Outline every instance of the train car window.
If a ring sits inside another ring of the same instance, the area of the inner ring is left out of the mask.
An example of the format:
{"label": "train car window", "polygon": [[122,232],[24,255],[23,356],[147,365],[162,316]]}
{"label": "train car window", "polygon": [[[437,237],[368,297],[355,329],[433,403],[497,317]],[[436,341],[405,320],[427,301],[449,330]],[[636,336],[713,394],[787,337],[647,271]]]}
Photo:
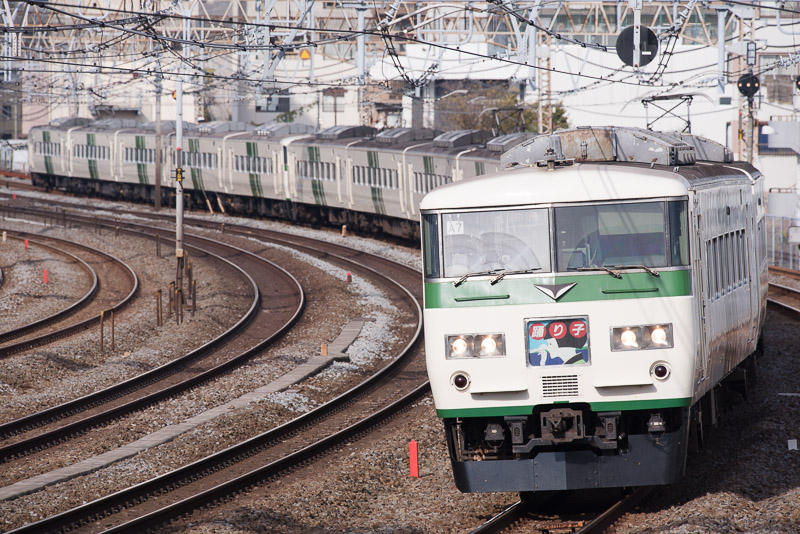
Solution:
{"label": "train car window", "polygon": [[730,292],[732,288],[732,254],[730,244],[730,232],[723,235],[723,252],[722,265],[724,273],[725,286],[724,288],[725,292]]}
{"label": "train car window", "polygon": [[573,271],[583,267],[623,265],[644,265],[650,267],[664,267],[668,265],[665,212],[664,202],[647,202],[642,203],[604,204],[556,207],[554,211],[555,221],[557,269],[561,271]]}
{"label": "train car window", "polygon": [[710,238],[706,243],[706,295],[713,300],[714,296],[714,255]]}
{"label": "train car window", "polygon": [[424,168],[426,174],[433,174],[435,171],[433,160],[433,156],[423,156],[423,160]]}
{"label": "train car window", "polygon": [[725,274],[723,267],[724,259],[722,255],[722,236],[719,236],[714,239],[714,262],[717,268],[717,293],[720,297],[725,294]]}
{"label": "train car window", "polygon": [[743,283],[747,283],[748,279],[747,258],[745,243],[745,230],[740,230],[738,234],[740,256],[740,260],[741,278]]}
{"label": "train car window", "polygon": [[499,210],[491,211],[443,214],[441,223],[443,236],[442,253],[445,277],[460,277],[464,274],[499,269],[516,270],[537,269],[543,271],[550,271],[549,218],[547,208],[519,210]]}
{"label": "train car window", "polygon": [[440,277],[439,246],[439,232],[438,215],[434,214],[426,214],[422,216],[423,258],[424,263],[425,277],[432,278],[436,278]]}
{"label": "train car window", "polygon": [[478,176],[485,174],[485,167],[484,162],[477,161],[476,160],[474,164],[475,168],[475,175]]}

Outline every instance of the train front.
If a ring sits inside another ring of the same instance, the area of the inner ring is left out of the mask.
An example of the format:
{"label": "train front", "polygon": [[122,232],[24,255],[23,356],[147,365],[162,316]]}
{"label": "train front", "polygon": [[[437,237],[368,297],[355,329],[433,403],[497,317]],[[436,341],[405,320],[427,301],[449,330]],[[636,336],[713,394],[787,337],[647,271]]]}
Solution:
{"label": "train front", "polygon": [[424,264],[426,361],[437,412],[443,420],[457,488],[465,492],[500,491],[539,491],[674,483],[682,475],[686,451],[687,424],[695,362],[695,313],[691,279],[686,183],[670,170],[620,164],[577,164],[549,170],[534,167],[456,183],[433,191],[421,202]]}

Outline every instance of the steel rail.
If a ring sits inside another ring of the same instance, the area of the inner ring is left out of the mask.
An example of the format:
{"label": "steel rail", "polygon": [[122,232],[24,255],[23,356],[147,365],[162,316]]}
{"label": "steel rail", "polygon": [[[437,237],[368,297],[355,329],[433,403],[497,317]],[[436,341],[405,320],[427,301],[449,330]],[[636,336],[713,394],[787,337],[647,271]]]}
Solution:
{"label": "steel rail", "polygon": [[520,500],[506,508],[481,525],[469,532],[469,534],[484,534],[500,532],[509,527],[524,517],[528,510],[528,505],[525,501]]}
{"label": "steel rail", "polygon": [[[86,329],[99,322],[99,316],[93,316],[50,333],[14,343],[10,343],[0,347],[0,360],[13,354],[62,339],[75,333]],[[140,286],[138,277],[133,269],[126,263],[110,254],[92,249],[93,253],[103,257],[121,267],[131,282],[131,288],[127,295],[105,310],[116,312],[127,306],[138,292]]]}
{"label": "steel rail", "polygon": [[[172,374],[208,353],[229,338],[234,336],[256,316],[261,303],[261,295],[255,280],[247,273],[231,261],[192,245],[188,248],[206,253],[229,265],[241,274],[250,285],[253,292],[253,299],[247,311],[234,325],[211,341],[183,356],[120,383],[48,409],[0,425],[0,436],[9,436],[74,414],[104,403],[146,386]],[[216,242],[220,246],[235,250],[237,254],[247,254],[281,272],[292,282],[299,292],[299,306],[281,332],[293,324],[299,316],[305,304],[305,297],[299,282],[288,272],[268,260],[251,254],[243,249]],[[125,231],[133,234],[150,236],[143,232],[125,229]],[[219,366],[208,371],[222,372],[228,368]],[[5,449],[0,449],[0,459],[8,459],[4,454]],[[197,236],[199,240],[206,240],[213,243],[215,241]],[[210,378],[213,374],[207,374],[204,379]],[[15,449],[15,454],[21,452]]]}
{"label": "steel rail", "polygon": [[[242,249],[210,239],[197,236],[186,236],[192,239],[209,242],[235,250],[237,254],[244,254],[270,266],[293,282],[298,298],[297,306],[292,315],[279,329],[246,351],[216,366],[182,381],[121,405],[42,434],[0,448],[0,462],[34,451],[64,440],[74,435],[155,403],[206,381],[241,364],[276,339],[295,323],[304,309],[305,297],[299,282],[287,271],[267,260]],[[261,295],[255,280],[236,264],[222,257],[217,258],[239,271],[250,282],[254,295],[249,309],[239,321],[219,336],[187,354],[149,371],[100,391],[32,415],[1,425],[0,432],[7,432],[62,418],[104,403],[168,377],[193,362],[209,354],[221,344],[234,337],[253,320],[260,310]],[[197,246],[191,248],[214,256],[215,255]],[[137,231],[125,230],[134,233],[142,233]]]}
{"label": "steel rail", "polygon": [[[602,534],[618,519],[648,495],[651,491],[652,487],[638,487],[623,496],[593,518],[579,527],[575,534]],[[469,534],[492,534],[501,532],[518,522],[524,522],[527,515],[536,504],[522,499],[503,510],[478,527],[472,530]],[[538,528],[543,533],[559,529],[552,525],[553,520],[548,520],[545,527]],[[575,529],[574,521],[567,521],[564,529]]]}
{"label": "steel rail", "polygon": [[[32,237],[36,235],[23,232],[16,232],[8,235],[8,238],[20,240],[27,239],[30,243],[70,258],[90,276],[91,284],[87,292],[67,307],[57,311],[49,316],[39,319],[22,326],[2,332],[0,332],[0,343],[9,341],[37,329],[52,323],[71,314],[86,305],[95,295],[99,288],[99,280],[96,270],[80,257],[65,250],[61,250]],[[77,248],[89,248],[71,241],[47,237],[64,245],[73,246]],[[2,347],[0,347],[0,353],[2,353]]]}
{"label": "steel rail", "polygon": [[[421,339],[422,327],[422,312],[419,301],[407,287],[373,267],[331,252],[320,251],[318,247],[316,253],[346,262],[387,280],[402,291],[414,306],[417,316],[417,325],[412,337],[394,360],[359,384],[317,408],[275,428],[212,455],[150,480],[78,507],[22,527],[13,532],[37,532],[68,529],[72,526],[78,526],[161,493],[166,488],[178,487],[248,456],[310,424],[314,421],[337,411],[384,380],[388,380],[399,366],[412,358]],[[225,497],[298,465],[379,423],[429,391],[429,384],[426,379],[412,391],[382,410],[345,429],[263,467],[115,528],[111,531],[139,531],[172,519],[178,514],[182,514]],[[391,262],[407,272],[419,275],[417,271],[405,266]],[[325,242],[317,242],[323,246],[342,249],[348,248]],[[385,259],[357,251],[359,255],[363,255],[383,261]]]}

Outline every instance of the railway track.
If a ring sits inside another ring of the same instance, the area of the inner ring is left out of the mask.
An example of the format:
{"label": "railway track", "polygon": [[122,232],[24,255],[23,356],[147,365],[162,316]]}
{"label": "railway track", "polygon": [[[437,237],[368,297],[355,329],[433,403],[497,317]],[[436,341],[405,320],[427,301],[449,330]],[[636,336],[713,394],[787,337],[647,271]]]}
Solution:
{"label": "railway track", "polygon": [[309,413],[256,437],[170,473],[81,507],[25,527],[22,531],[41,531],[58,530],[103,519],[91,528],[114,528],[123,531],[131,531],[154,526],[204,505],[221,500],[245,488],[298,466],[379,424],[427,392],[428,388],[421,346],[421,321],[419,275],[417,271],[382,258],[330,243],[271,232],[261,233],[249,228],[232,228],[227,226],[226,231],[283,244],[352,269],[391,281],[396,297],[404,299],[416,312],[417,322],[414,335],[391,363],[357,386]]}
{"label": "railway track", "polygon": [[800,313],[800,271],[793,270],[780,267],[770,266],[769,270],[771,274],[783,276],[791,279],[798,280],[798,284],[796,286],[775,282],[770,282],[768,292],[768,302],[787,310],[798,313]]}
{"label": "railway track", "polygon": [[[39,430],[0,448],[0,462],[23,456],[64,441],[91,428],[99,426],[198,385],[246,361],[279,337],[298,319],[304,306],[305,298],[301,287],[291,274],[271,262],[247,251],[203,237],[187,235],[186,242],[189,248],[218,258],[240,273],[251,288],[253,297],[248,311],[234,325],[221,335],[180,358],[106,389],[43,411],[0,425],[0,436],[7,437],[38,428]],[[132,224],[127,231],[142,232],[142,228]],[[39,428],[53,422],[58,423],[55,428]],[[261,302],[266,294],[269,304]],[[244,266],[233,264],[234,259]],[[165,236],[167,232],[155,230]]]}
{"label": "railway track", "polygon": [[128,305],[139,290],[139,280],[134,270],[127,264],[114,256],[71,241],[22,232],[14,232],[10,235],[19,239],[27,239],[31,243],[49,249],[58,254],[65,254],[84,268],[92,279],[91,287],[81,298],[68,307],[56,313],[21,327],[0,334],[0,359],[61,339],[87,329],[99,322],[99,313],[105,311],[118,312]]}
{"label": "railway track", "polygon": [[[615,521],[632,508],[650,493],[651,487],[642,487],[629,490],[623,495],[604,506],[597,494],[592,497],[597,502],[590,502],[589,506],[601,504],[601,509],[598,513],[584,512],[563,512],[564,508],[569,506],[570,500],[577,492],[567,492],[567,496],[550,493],[538,496],[523,498],[497,514],[481,525],[470,532],[470,534],[492,534],[507,531],[538,532],[542,534],[568,533],[573,534],[600,534],[610,527]],[[587,503],[580,503],[575,508],[586,509]]]}
{"label": "railway track", "polygon": [[[56,248],[33,238],[27,238],[21,233],[18,238],[12,232],[8,239],[22,241],[26,239],[30,245],[49,250],[55,257],[62,256],[70,263],[77,265],[90,279],[89,287],[85,293],[65,308],[61,309],[50,315],[18,327],[0,332],[0,345],[37,329],[46,324],[66,316],[85,305],[97,292],[99,285],[99,280],[96,270],[80,257],[65,250]],[[68,243],[65,239],[63,243]]]}

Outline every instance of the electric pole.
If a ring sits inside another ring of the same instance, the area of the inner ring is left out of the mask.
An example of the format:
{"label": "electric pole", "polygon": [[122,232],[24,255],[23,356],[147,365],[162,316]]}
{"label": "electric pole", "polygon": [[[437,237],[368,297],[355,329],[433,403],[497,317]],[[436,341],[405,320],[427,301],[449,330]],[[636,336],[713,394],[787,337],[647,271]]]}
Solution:
{"label": "electric pole", "polygon": [[[176,267],[176,288],[179,293],[175,297],[183,299],[183,271],[184,265],[183,232],[183,167],[182,149],[183,137],[183,74],[186,70],[185,65],[177,80],[176,99],[177,112],[176,127],[176,237],[175,241]],[[188,10],[184,8],[183,29],[183,54],[187,49],[188,33],[188,18],[190,14]]]}
{"label": "electric pole", "polygon": [[156,138],[155,173],[155,193],[154,206],[157,211],[161,209],[161,204],[162,164],[162,132],[161,109],[162,78],[160,72],[156,76],[156,96],[155,100]]}

